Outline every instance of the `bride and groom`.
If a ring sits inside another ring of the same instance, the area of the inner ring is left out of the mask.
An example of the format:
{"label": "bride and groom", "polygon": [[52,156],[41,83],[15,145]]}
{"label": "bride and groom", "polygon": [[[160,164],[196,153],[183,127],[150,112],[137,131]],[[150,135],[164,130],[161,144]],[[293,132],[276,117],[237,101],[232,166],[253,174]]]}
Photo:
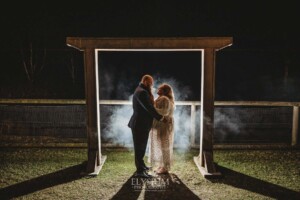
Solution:
{"label": "bride and groom", "polygon": [[153,176],[148,173],[151,168],[145,165],[144,158],[149,136],[150,133],[149,153],[148,160],[157,174],[163,174],[169,172],[172,162],[173,149],[174,129],[174,124],[173,113],[175,108],[173,91],[171,86],[165,83],[160,85],[157,91],[158,96],[155,100],[152,92],[152,88],[154,81],[150,75],[144,75],[141,80],[134,93],[132,101],[133,109],[133,113],[128,124],[131,129],[133,138],[134,152],[136,171],[136,176],[146,178],[150,178]]}

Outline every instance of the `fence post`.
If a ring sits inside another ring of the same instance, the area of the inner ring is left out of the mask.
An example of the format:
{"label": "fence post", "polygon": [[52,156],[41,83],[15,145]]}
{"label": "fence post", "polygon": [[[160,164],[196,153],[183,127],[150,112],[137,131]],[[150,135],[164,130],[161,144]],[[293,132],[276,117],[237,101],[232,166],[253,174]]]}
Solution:
{"label": "fence post", "polygon": [[191,106],[191,127],[190,125],[191,129],[191,133],[190,142],[192,147],[195,146],[195,134],[196,124],[195,126],[196,118],[196,110],[195,106],[196,107],[194,103],[192,103]]}
{"label": "fence post", "polygon": [[292,140],[291,142],[292,146],[297,145],[298,136],[298,132],[299,118],[299,107],[297,106],[293,106],[293,120],[292,135]]}

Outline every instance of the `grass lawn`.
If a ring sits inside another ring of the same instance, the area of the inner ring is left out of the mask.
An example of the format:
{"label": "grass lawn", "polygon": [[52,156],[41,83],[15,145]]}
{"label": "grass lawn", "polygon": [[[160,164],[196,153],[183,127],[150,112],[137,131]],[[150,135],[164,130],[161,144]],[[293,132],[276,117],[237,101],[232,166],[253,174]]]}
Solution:
{"label": "grass lawn", "polygon": [[[288,200],[295,199],[300,199],[300,150],[214,150],[214,160],[223,176],[222,178],[208,180],[203,178],[193,161],[193,157],[199,152],[193,149],[186,153],[175,150],[174,165],[170,174],[158,177],[148,181],[132,177],[135,170],[132,150],[108,149],[103,149],[103,155],[107,155],[107,159],[99,175],[95,177],[84,176],[86,156],[88,150],[79,148],[1,148],[0,153],[0,199],[97,199],[101,200],[112,199],[212,199],[220,200],[235,199],[284,199]],[[133,187],[142,185],[143,189],[136,189]]]}

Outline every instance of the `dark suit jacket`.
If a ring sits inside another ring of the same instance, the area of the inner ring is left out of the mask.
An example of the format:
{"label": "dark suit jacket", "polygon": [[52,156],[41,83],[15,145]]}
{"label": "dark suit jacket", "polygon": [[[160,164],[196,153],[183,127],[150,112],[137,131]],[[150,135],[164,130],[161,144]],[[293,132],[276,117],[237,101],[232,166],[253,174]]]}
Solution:
{"label": "dark suit jacket", "polygon": [[150,130],[152,125],[153,119],[154,118],[158,119],[159,121],[162,117],[155,109],[152,103],[151,102],[150,95],[146,88],[143,84],[140,83],[138,87],[136,89],[134,93],[132,101],[133,109],[133,114],[130,119],[128,125],[131,129],[138,130]]}

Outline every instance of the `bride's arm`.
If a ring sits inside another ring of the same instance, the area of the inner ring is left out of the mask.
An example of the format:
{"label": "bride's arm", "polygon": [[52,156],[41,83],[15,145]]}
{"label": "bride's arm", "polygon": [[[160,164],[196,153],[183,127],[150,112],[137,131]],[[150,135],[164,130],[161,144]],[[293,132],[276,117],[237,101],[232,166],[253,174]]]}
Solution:
{"label": "bride's arm", "polygon": [[162,116],[167,116],[169,114],[170,110],[170,102],[168,98],[163,96],[159,97],[155,102],[155,108],[159,114],[164,115]]}

